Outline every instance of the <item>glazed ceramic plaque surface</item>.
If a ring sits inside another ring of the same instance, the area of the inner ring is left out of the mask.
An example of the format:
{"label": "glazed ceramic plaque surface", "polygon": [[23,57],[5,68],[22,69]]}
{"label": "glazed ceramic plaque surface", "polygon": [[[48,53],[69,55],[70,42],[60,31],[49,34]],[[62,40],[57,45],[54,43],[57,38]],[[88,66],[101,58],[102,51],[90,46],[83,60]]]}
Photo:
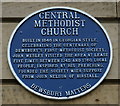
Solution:
{"label": "glazed ceramic plaque surface", "polygon": [[52,99],[70,99],[74,98],[79,97],[88,93],[98,86],[103,80],[106,76],[110,68],[111,63],[112,59],[112,48],[111,43],[109,37],[107,33],[103,27],[95,18],[88,14],[80,10],[74,8],[66,7],[52,7],[48,8],[42,9],[31,14],[22,20],[15,29],[12,34],[9,41],[8,48],[8,62],[10,66],[12,72],[15,77],[23,87],[37,95],[47,98]]}

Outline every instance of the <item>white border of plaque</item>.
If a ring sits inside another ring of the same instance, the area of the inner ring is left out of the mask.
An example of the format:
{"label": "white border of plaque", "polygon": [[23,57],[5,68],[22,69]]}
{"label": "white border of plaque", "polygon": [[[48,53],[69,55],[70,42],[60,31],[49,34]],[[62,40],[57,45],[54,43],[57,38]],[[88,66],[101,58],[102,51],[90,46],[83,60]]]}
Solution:
{"label": "white border of plaque", "polygon": [[[112,61],[112,54],[113,56],[112,51],[112,45],[109,37],[108,34],[104,28],[100,23],[99,21],[98,21],[92,16],[85,12],[78,9],[73,8],[69,7],[58,6],[56,7],[52,7],[41,9],[29,15],[22,20],[17,26],[14,30],[10,38],[8,45],[7,55],[8,57],[8,62],[11,70],[14,76],[19,82],[23,86],[28,90],[33,93],[42,97],[44,97],[50,99],[55,99],[59,100],[72,99],[78,97],[79,97],[86,94],[87,93],[88,93],[97,87],[104,79],[108,73],[109,72]],[[34,91],[34,90],[31,89],[22,82],[18,77],[14,71],[14,70],[11,64],[10,57],[10,48],[11,42],[15,33],[16,33],[16,31],[27,19],[36,14],[42,11],[48,10],[51,9],[67,9],[76,11],[81,13],[85,15],[91,19],[95,21],[93,22],[95,22],[101,27],[105,34],[109,42],[110,50],[111,55],[110,53],[110,59],[109,64],[104,74],[101,78],[96,84],[86,91],[82,93],[72,96],[66,97],[55,97],[44,95]]]}

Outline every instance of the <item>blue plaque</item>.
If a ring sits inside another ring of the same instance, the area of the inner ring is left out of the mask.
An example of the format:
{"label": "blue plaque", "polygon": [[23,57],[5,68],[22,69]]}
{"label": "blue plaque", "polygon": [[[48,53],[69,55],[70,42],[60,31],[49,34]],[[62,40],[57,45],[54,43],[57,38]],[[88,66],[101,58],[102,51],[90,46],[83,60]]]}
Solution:
{"label": "blue plaque", "polygon": [[52,99],[70,99],[74,98],[79,97],[88,93],[98,86],[103,80],[106,76],[110,68],[112,60],[112,47],[111,42],[108,35],[106,31],[103,27],[95,18],[88,14],[80,10],[72,8],[66,7],[52,7],[48,8],[42,9],[31,14],[22,20],[17,26],[13,32],[9,41],[8,48],[8,62],[11,70],[13,74],[20,84],[30,91],[37,95],[47,98]]}

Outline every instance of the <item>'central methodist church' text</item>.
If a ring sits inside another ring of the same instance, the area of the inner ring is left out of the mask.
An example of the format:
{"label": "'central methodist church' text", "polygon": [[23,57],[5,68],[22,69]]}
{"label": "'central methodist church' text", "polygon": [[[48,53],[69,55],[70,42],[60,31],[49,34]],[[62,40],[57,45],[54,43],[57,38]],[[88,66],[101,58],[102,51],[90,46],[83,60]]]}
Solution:
{"label": "'central methodist church' text", "polygon": [[43,12],[39,13],[38,17],[39,19],[34,20],[34,28],[40,28],[40,31],[41,35],[46,36],[60,36],[58,35],[63,36],[75,36],[79,35],[79,31],[80,29],[78,28],[82,27],[81,28],[85,27],[85,20],[78,16],[77,12]]}

